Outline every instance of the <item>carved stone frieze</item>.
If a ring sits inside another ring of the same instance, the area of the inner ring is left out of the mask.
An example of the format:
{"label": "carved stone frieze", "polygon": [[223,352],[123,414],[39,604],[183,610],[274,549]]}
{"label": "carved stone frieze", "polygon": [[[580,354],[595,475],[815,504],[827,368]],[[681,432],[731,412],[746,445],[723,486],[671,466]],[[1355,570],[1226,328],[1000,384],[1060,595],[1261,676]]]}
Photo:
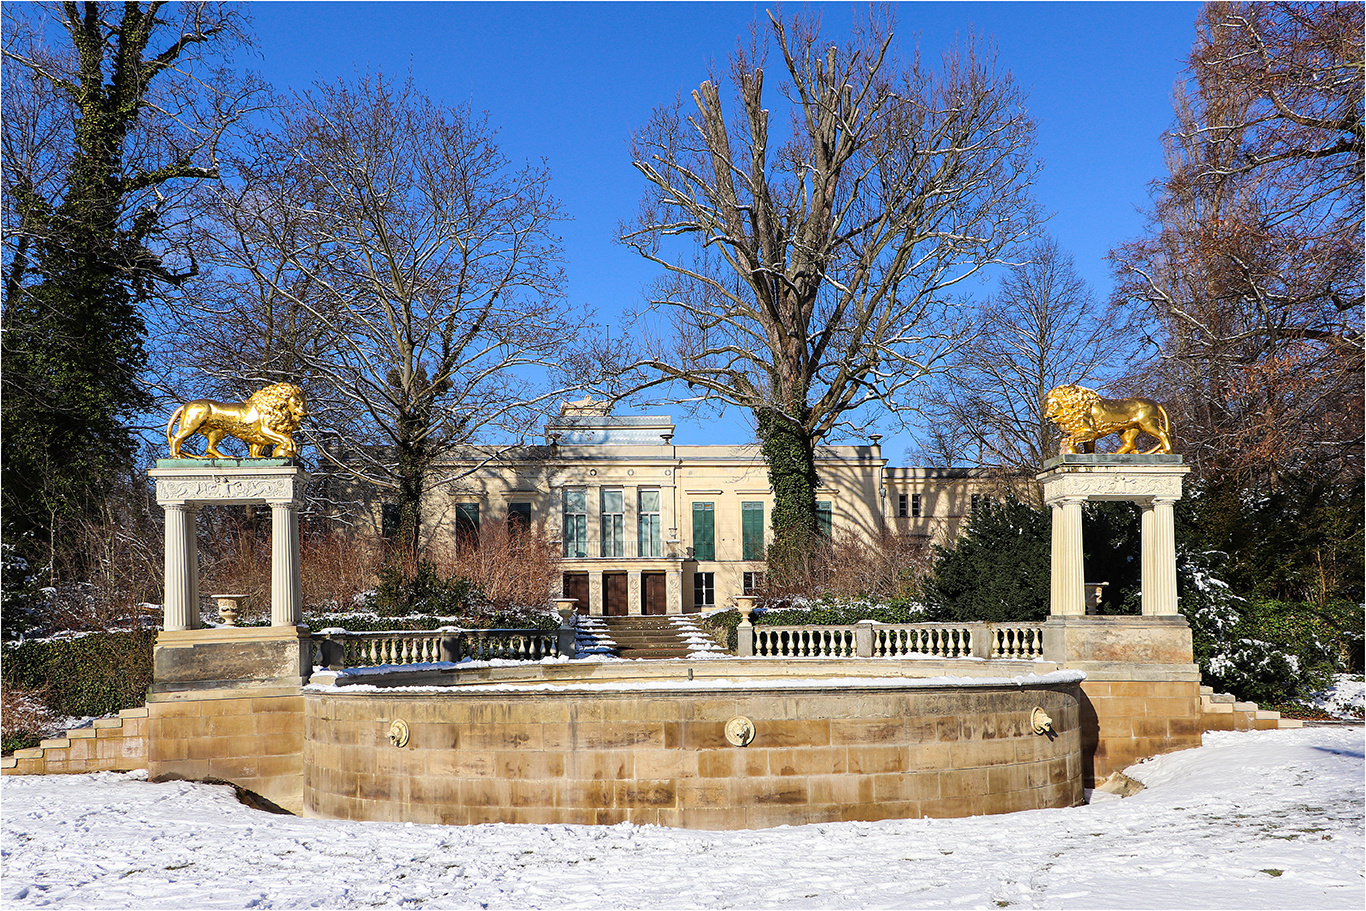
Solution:
{"label": "carved stone frieze", "polygon": [[1050,504],[1067,499],[1142,501],[1157,499],[1175,500],[1181,497],[1183,476],[1190,470],[1183,466],[1146,466],[1141,468],[1119,467],[1055,468],[1040,475],[1039,479],[1043,482],[1045,502]]}
{"label": "carved stone frieze", "polygon": [[178,469],[156,470],[149,473],[155,478],[157,503],[164,505],[217,503],[222,504],[299,503],[302,499],[306,475],[298,468],[269,469],[207,470]]}

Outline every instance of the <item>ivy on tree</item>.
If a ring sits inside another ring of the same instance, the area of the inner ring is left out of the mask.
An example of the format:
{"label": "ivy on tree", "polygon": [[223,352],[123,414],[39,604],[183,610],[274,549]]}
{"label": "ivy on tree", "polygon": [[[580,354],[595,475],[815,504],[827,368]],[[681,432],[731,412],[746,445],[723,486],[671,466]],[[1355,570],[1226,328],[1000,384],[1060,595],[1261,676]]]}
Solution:
{"label": "ivy on tree", "polygon": [[[192,103],[179,107],[184,122],[152,128],[157,87],[164,82],[181,89],[196,82],[179,70],[194,47],[236,36],[235,15],[213,4],[185,5],[164,14],[162,3],[112,5],[66,2],[56,9],[56,20],[72,42],[65,55],[43,48],[17,10],[7,9],[6,94],[20,98],[6,115],[27,105],[61,127],[39,135],[6,137],[7,228],[3,325],[3,537],[43,564],[68,551],[72,526],[98,509],[119,471],[131,463],[135,445],[126,423],[152,403],[140,379],[146,364],[144,320],[139,308],[162,282],[178,283],[196,270],[176,275],[152,248],[164,240],[168,187],[216,177],[216,168],[194,165],[189,151],[210,151],[224,124],[234,117],[235,104],[211,105],[209,118],[190,124]],[[7,117],[6,132],[21,131],[31,122]],[[9,154],[25,142],[29,157]],[[49,165],[46,182],[37,162]]]}

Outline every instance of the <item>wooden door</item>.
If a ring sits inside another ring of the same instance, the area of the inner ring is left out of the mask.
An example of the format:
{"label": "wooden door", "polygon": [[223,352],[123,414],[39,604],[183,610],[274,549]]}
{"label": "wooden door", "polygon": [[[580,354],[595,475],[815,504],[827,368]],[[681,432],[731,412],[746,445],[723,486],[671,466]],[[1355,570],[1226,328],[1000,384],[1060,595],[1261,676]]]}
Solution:
{"label": "wooden door", "polygon": [[563,597],[567,599],[571,598],[575,600],[575,609],[577,613],[586,616],[589,612],[589,578],[587,573],[564,573],[563,578]]}
{"label": "wooden door", "polygon": [[604,573],[603,580],[604,614],[611,616],[625,616],[629,614],[628,582],[627,573]]}
{"label": "wooden door", "polygon": [[642,613],[646,615],[664,615],[666,611],[666,573],[642,573]]}

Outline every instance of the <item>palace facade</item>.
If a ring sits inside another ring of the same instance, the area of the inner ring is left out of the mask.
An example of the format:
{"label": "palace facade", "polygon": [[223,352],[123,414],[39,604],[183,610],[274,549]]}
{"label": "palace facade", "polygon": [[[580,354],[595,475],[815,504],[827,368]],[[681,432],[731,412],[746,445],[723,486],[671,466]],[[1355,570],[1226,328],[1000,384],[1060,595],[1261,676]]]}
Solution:
{"label": "palace facade", "polygon": [[[547,425],[545,444],[519,448],[490,459],[446,466],[462,478],[423,503],[429,539],[475,533],[487,522],[515,522],[526,528],[543,523],[548,534],[562,542],[561,587],[563,597],[576,599],[581,612],[596,615],[680,614],[726,606],[762,581],[774,499],[758,445],[681,445],[674,443],[675,427],[670,416],[614,416],[602,402],[565,403],[558,419]],[[856,534],[875,540],[885,531],[940,542],[954,538],[973,507],[992,487],[976,469],[889,468],[876,441],[868,445],[821,446],[817,451],[819,520],[826,534]],[[387,524],[377,510],[376,524]]]}

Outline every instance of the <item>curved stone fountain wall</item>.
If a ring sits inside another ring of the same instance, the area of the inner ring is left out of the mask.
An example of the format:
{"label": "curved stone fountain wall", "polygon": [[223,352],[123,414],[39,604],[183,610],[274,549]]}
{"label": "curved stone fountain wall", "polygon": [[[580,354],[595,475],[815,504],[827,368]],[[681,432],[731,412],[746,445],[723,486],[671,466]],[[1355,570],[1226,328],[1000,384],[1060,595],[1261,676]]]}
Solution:
{"label": "curved stone fountain wall", "polygon": [[[371,686],[311,687],[305,690],[304,813],[313,817],[460,824],[491,822],[593,824],[629,822],[698,828],[750,828],[825,821],[989,814],[1082,803],[1079,673],[1064,672],[1006,679],[931,680],[910,678],[804,680],[741,679],[729,664],[728,679],[549,683],[535,681],[395,689]],[[1053,735],[1035,733],[1030,715],[1037,706],[1053,719]]]}

